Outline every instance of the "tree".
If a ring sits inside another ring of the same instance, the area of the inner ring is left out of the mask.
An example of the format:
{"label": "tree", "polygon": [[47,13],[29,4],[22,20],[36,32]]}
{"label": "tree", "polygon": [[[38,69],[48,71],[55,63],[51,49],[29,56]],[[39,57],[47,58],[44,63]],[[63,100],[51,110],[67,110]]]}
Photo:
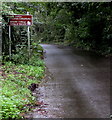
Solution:
{"label": "tree", "polygon": [[93,50],[99,52],[103,54],[109,54],[112,52],[112,48],[111,39],[112,38],[111,34],[111,30],[112,26],[111,23],[111,19],[112,9],[110,3],[95,3],[91,2],[89,3],[85,2],[81,3],[75,2],[66,2],[68,3],[60,2],[62,3],[54,2],[55,3],[48,2],[42,3],[34,2],[28,3],[23,2],[19,3],[9,3],[5,4],[15,13],[20,14],[26,14],[26,11],[29,11],[34,17],[34,24],[33,29],[34,33],[36,33],[38,37],[38,41],[42,41],[57,42],[62,42],[73,46],[78,47],[89,50]]}

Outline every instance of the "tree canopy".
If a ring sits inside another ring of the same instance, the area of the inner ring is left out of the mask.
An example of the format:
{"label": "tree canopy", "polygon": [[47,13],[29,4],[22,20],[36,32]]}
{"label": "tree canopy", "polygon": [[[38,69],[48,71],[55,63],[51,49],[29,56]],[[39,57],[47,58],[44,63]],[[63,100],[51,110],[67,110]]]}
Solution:
{"label": "tree canopy", "polygon": [[[61,43],[88,50],[94,50],[100,53],[105,55],[110,54],[112,53],[112,43],[111,38],[112,40],[112,33],[111,35],[112,29],[112,18],[111,13],[112,15],[112,10],[111,6],[109,2],[105,3],[95,2],[96,3],[90,2],[65,2],[67,3],[61,2],[17,2],[19,3],[13,2],[14,3],[7,2],[9,3],[3,3],[3,8],[4,10],[2,14],[3,16],[3,41],[6,42],[2,45],[8,44],[8,35],[7,37],[8,31],[6,23],[7,22],[6,15],[9,14],[26,14],[27,10],[29,13],[33,15],[33,22],[34,24],[32,28],[33,28],[33,34],[37,35],[37,41],[46,42],[56,42]],[[20,34],[19,29],[13,27],[13,33],[12,38],[13,40],[12,45],[14,50],[15,43],[17,46],[18,42],[15,41],[21,41],[21,37]],[[6,48],[5,50],[3,46],[3,50],[6,54]],[[24,28],[21,28],[20,26],[20,30]],[[19,31],[17,32],[14,31]]]}

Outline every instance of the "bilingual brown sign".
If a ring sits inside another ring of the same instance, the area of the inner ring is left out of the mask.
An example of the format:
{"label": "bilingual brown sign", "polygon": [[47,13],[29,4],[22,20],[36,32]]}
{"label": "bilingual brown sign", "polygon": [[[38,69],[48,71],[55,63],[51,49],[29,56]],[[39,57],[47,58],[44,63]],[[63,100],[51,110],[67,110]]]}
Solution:
{"label": "bilingual brown sign", "polygon": [[31,26],[32,24],[32,15],[8,15],[9,20],[8,25],[13,26]]}

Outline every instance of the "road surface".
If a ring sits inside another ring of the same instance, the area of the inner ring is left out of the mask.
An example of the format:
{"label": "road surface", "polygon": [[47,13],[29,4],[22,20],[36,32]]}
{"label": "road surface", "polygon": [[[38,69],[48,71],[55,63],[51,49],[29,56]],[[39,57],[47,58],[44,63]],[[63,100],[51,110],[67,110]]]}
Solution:
{"label": "road surface", "polygon": [[[42,46],[45,50],[46,51],[46,55],[45,62],[48,69],[52,75],[54,79],[50,79],[46,82],[40,87],[40,92],[42,95],[39,99],[43,101],[44,101],[44,103],[48,104],[45,109],[49,112],[48,113],[47,117],[50,118],[108,118],[110,114],[110,64],[108,59],[106,58],[101,57],[91,52],[88,52],[80,50],[74,50],[68,47],[65,47],[57,45],[42,44]],[[38,118],[38,114],[34,113],[33,116],[34,118]]]}

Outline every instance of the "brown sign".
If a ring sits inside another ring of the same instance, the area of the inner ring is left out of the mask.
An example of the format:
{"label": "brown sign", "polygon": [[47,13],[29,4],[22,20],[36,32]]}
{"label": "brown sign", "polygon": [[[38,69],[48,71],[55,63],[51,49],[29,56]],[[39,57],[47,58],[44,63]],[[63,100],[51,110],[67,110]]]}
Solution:
{"label": "brown sign", "polygon": [[32,15],[9,15],[8,18],[9,16],[9,21],[8,25],[13,26],[31,26],[32,24]]}

